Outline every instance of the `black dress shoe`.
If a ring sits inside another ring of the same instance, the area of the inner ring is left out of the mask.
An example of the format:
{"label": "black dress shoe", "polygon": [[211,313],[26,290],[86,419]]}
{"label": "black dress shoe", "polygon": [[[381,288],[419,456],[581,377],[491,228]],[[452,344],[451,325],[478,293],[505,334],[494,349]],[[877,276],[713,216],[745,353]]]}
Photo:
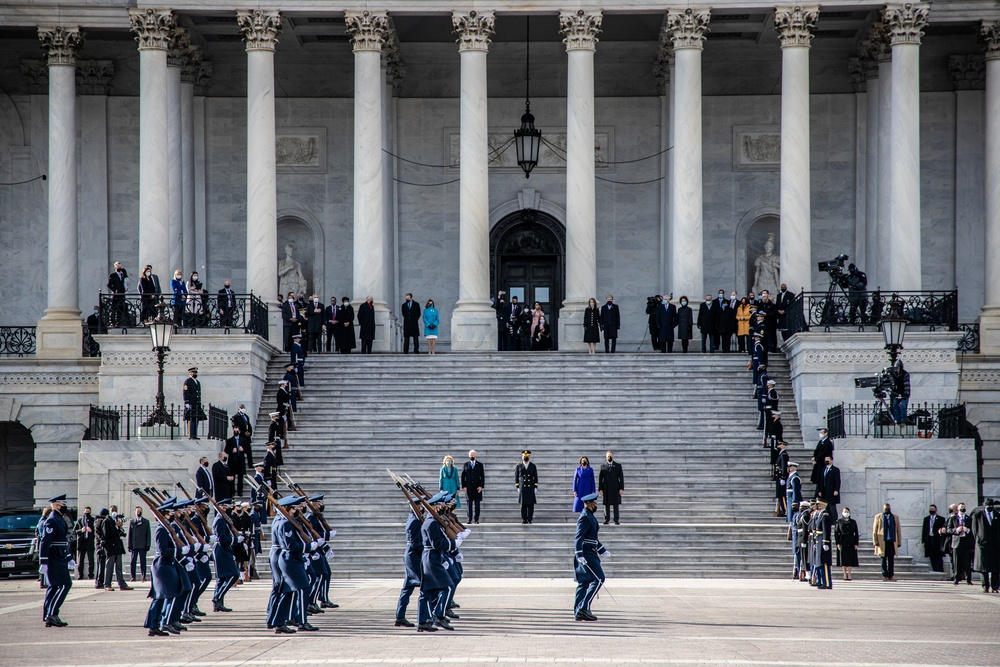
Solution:
{"label": "black dress shoe", "polygon": [[186,631],[189,629],[183,625],[179,623],[176,623],[172,625],[180,631]]}
{"label": "black dress shoe", "polygon": [[161,629],[166,631],[171,634],[180,634],[180,630],[177,629],[171,625],[166,625],[161,628]]}
{"label": "black dress shoe", "polygon": [[213,606],[213,612],[230,612],[233,610],[227,607],[220,603],[215,603]]}
{"label": "black dress shoe", "polygon": [[153,628],[148,631],[148,636],[169,636],[169,633],[162,630],[158,628]]}
{"label": "black dress shoe", "polygon": [[614,524],[616,525],[620,525],[620,522],[616,520],[615,522],[614,520]]}
{"label": "black dress shoe", "polygon": [[608,525],[610,522],[607,520],[603,522],[603,525]]}
{"label": "black dress shoe", "polygon": [[50,616],[45,619],[45,627],[64,627],[66,624],[60,621],[56,616]]}
{"label": "black dress shoe", "polygon": [[191,611],[191,614],[195,616],[204,616],[208,615],[206,613],[201,611],[197,606],[194,606]]}
{"label": "black dress shoe", "polygon": [[275,627],[275,634],[295,634],[296,630],[286,625],[285,625]]}
{"label": "black dress shoe", "polygon": [[397,618],[395,622],[395,627],[414,627],[413,623],[404,618]]}
{"label": "black dress shoe", "polygon": [[462,606],[458,604],[453,601],[448,604],[448,608],[451,609],[457,609],[461,607]]}
{"label": "black dress shoe", "polygon": [[456,613],[452,611],[448,608],[445,613],[446,618],[460,619],[460,616]]}
{"label": "black dress shoe", "polygon": [[298,625],[298,630],[303,631],[317,631],[320,629],[307,622]]}
{"label": "black dress shoe", "polygon": [[193,617],[189,615],[185,614],[183,614],[179,617],[178,621],[183,624],[187,624],[193,622]]}
{"label": "black dress shoe", "polygon": [[188,615],[187,618],[186,623],[198,622],[202,622],[202,620],[192,615]]}
{"label": "black dress shoe", "polygon": [[310,604],[307,608],[307,613],[314,614],[325,613],[318,605],[314,604]]}
{"label": "black dress shoe", "polygon": [[417,632],[436,632],[438,629],[434,624],[430,623],[422,623],[417,626]]}
{"label": "black dress shoe", "polygon": [[581,609],[577,614],[583,618],[580,620],[589,621],[598,621],[597,617],[588,610]]}
{"label": "black dress shoe", "polygon": [[450,631],[454,630],[454,626],[451,625],[447,618],[443,617],[439,617],[433,622],[437,627],[445,629]]}
{"label": "black dress shoe", "polygon": [[336,603],[328,602],[321,602],[320,607],[323,608],[339,608],[340,605]]}

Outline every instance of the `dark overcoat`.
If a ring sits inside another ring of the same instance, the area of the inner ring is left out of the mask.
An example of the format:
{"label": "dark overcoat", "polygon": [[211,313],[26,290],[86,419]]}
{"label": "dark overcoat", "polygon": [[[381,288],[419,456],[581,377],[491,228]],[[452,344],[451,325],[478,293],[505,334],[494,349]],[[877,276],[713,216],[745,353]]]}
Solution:
{"label": "dark overcoat", "polygon": [[515,473],[515,485],[519,492],[518,501],[521,504],[532,505],[536,503],[536,489],[538,485],[537,469],[534,462],[529,461],[526,466],[523,462],[516,465]]}

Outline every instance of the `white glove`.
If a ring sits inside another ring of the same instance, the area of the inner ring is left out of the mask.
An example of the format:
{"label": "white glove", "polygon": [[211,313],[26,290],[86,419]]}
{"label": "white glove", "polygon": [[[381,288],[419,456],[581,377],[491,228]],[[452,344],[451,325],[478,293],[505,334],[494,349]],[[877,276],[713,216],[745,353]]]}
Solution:
{"label": "white glove", "polygon": [[447,560],[442,563],[445,570],[447,570],[450,568],[450,564]]}
{"label": "white glove", "polygon": [[190,409],[191,407],[191,405],[186,403],[184,405],[185,409]]}
{"label": "white glove", "polygon": [[454,559],[458,562],[463,562],[464,558],[463,554],[459,553],[457,553]]}
{"label": "white glove", "polygon": [[217,535],[213,534],[210,538],[210,544],[215,545],[213,544],[217,544],[219,540],[218,539]]}
{"label": "white glove", "polygon": [[71,559],[68,564],[68,568],[71,572],[72,571],[77,569],[77,562],[73,559]]}
{"label": "white glove", "polygon": [[318,542],[314,541],[309,544],[309,550],[311,551],[315,551],[318,547]]}
{"label": "white glove", "polygon": [[326,552],[326,557],[328,561],[332,561],[334,558],[334,554],[332,550],[330,550]]}
{"label": "white glove", "polygon": [[601,554],[602,557],[606,557],[608,558],[612,557],[612,553],[611,552],[606,550],[603,554]]}
{"label": "white glove", "polygon": [[785,486],[786,485],[786,481],[784,480],[779,480],[781,486]]}
{"label": "white glove", "polygon": [[460,534],[456,536],[455,540],[456,546],[456,548],[460,547],[464,540],[464,538],[462,534],[460,532]]}
{"label": "white glove", "polygon": [[316,540],[316,542],[320,545],[322,545],[327,541],[323,538],[321,537]]}
{"label": "white glove", "polygon": [[465,529],[459,534],[463,536],[463,540],[465,539],[472,534],[472,530],[468,528]]}
{"label": "white glove", "polygon": [[42,564],[39,568],[39,572],[41,575],[45,575],[47,576],[48,569],[48,565],[46,564]]}
{"label": "white glove", "polygon": [[337,531],[335,530],[331,530],[329,535],[329,539],[332,539],[337,533]]}
{"label": "white glove", "polygon": [[194,570],[195,566],[193,562],[189,561],[185,564],[185,569],[190,572]]}
{"label": "white glove", "polygon": [[181,553],[182,555],[186,555],[190,553],[190,549],[191,550],[189,545],[184,545],[186,546],[181,547]]}
{"label": "white glove", "polygon": [[585,565],[587,561],[586,561],[585,557],[581,556],[578,556],[576,560],[577,560],[578,563]]}
{"label": "white glove", "polygon": [[822,548],[823,548],[823,551],[829,551],[830,547],[830,545],[826,544],[824,544]]}
{"label": "white glove", "polygon": [[237,537],[237,543],[243,543],[244,541],[244,536],[241,535]]}

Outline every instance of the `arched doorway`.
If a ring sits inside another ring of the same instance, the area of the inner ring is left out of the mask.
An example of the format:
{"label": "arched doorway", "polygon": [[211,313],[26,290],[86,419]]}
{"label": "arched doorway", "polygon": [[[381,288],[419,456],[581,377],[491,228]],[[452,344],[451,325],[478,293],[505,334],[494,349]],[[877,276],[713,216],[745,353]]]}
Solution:
{"label": "arched doorway", "polygon": [[491,295],[503,288],[511,298],[516,295],[520,303],[532,304],[538,300],[548,318],[553,340],[553,350],[558,348],[558,312],[565,298],[565,229],[555,218],[543,212],[529,209],[522,209],[505,217],[492,228],[490,237]]}
{"label": "arched doorway", "polygon": [[31,508],[34,504],[34,443],[30,431],[18,422],[0,422],[0,509],[18,509]]}
{"label": "arched doorway", "polygon": [[745,294],[752,289],[759,292],[762,287],[768,289],[775,294],[780,283],[780,218],[777,209],[762,207],[747,213],[737,226],[736,235],[735,264],[735,280],[738,293]]}

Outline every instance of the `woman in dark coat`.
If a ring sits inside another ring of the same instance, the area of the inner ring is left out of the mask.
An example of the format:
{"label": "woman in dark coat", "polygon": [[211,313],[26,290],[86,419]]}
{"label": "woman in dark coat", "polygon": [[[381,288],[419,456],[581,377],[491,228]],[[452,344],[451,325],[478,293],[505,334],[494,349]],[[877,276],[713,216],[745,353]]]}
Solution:
{"label": "woman in dark coat", "polygon": [[834,536],[837,548],[837,566],[842,567],[844,580],[850,582],[853,567],[859,567],[858,550],[860,539],[859,529],[855,520],[851,518],[850,508],[845,506],[842,511],[842,516],[836,522],[834,530]]}
{"label": "woman in dark coat", "polygon": [[595,299],[591,298],[585,311],[583,320],[584,332],[584,340],[588,345],[588,350],[589,354],[595,354],[596,350],[596,345],[600,340],[600,311]]}
{"label": "woman in dark coat", "polygon": [[693,311],[688,305],[688,296],[681,296],[680,301],[680,306],[677,310],[677,337],[681,342],[683,352],[688,352],[689,343],[693,335]]}
{"label": "woman in dark coat", "polygon": [[356,346],[356,340],[354,326],[355,313],[348,297],[343,297],[341,306],[337,314],[337,325],[339,332],[337,339],[337,346],[339,351],[344,354],[349,354]]}

